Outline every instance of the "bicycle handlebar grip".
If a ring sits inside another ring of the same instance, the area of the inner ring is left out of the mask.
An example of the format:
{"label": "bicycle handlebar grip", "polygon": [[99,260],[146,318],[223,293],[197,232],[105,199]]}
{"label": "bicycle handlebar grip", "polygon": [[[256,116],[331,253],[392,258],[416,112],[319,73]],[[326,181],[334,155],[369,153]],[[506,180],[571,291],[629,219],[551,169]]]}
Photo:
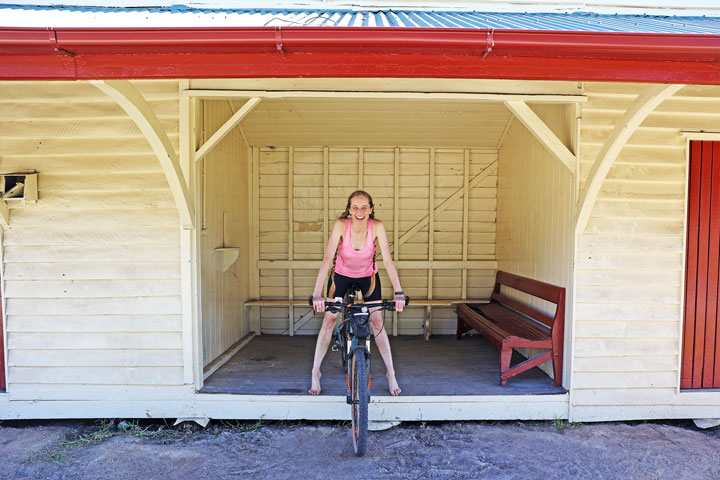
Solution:
{"label": "bicycle handlebar grip", "polygon": [[408,306],[410,303],[410,297],[406,296],[405,297],[405,306]]}
{"label": "bicycle handlebar grip", "polygon": [[313,295],[309,296],[308,302],[309,306],[313,306],[313,296],[311,296]]}

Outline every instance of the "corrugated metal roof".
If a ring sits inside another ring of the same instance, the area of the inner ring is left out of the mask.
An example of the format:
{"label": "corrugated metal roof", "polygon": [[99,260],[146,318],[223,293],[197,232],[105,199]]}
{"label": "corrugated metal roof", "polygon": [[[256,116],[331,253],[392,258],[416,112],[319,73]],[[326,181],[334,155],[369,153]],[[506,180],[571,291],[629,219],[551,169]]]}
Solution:
{"label": "corrugated metal roof", "polygon": [[180,5],[163,8],[129,7],[122,8],[63,6],[39,6],[0,4],[0,25],[22,27],[38,26],[67,27],[144,27],[225,26],[248,27],[280,26],[371,27],[407,27],[532,30],[559,31],[663,33],[678,34],[720,34],[720,17],[625,15],[612,15],[589,13],[520,13],[502,12],[402,10],[298,9],[219,9],[193,8]]}

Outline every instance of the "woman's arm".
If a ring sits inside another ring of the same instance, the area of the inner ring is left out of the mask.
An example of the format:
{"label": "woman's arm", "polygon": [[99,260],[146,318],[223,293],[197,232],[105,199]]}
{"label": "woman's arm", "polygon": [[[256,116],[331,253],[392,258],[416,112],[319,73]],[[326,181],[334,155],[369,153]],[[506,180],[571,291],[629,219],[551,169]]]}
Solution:
{"label": "woman's arm", "polygon": [[[402,288],[400,282],[398,274],[391,255],[387,238],[387,234],[384,225],[381,221],[375,220],[373,222],[373,227],[380,247],[384,267],[393,286],[394,292],[402,292]],[[395,295],[396,309],[398,311],[403,311],[405,300],[404,294]]]}
{"label": "woman's arm", "polygon": [[336,252],[340,239],[344,232],[345,228],[344,220],[336,220],[326,246],[322,263],[320,267],[313,292],[313,304],[315,311],[321,312],[324,311],[324,298],[322,294],[329,270]]}

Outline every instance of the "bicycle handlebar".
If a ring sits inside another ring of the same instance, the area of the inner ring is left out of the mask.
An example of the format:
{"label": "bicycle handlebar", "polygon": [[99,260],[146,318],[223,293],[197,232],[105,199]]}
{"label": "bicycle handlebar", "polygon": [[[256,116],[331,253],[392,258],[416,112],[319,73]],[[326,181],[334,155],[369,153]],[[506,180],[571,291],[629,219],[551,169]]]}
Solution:
{"label": "bicycle handlebar", "polygon": [[[359,310],[364,307],[371,308],[379,308],[381,310],[395,311],[395,301],[391,301],[383,300],[379,303],[356,303],[358,304],[324,300],[326,311],[336,312],[341,308],[347,308],[353,310]],[[308,300],[308,305],[313,306],[313,296],[310,296]],[[405,296],[405,306],[408,306],[410,302],[410,297]]]}

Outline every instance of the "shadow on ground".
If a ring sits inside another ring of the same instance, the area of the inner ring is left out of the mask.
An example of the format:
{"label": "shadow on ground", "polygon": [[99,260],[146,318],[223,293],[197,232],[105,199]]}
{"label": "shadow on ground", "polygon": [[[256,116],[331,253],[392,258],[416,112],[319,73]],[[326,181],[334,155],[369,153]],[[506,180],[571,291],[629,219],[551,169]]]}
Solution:
{"label": "shadow on ground", "polygon": [[406,423],[385,431],[370,432],[368,454],[360,459],[353,455],[348,424],[344,422],[263,422],[213,421],[205,429],[176,427],[162,421],[122,420],[90,421],[0,421],[0,478],[165,479],[241,478],[246,479],[424,479],[527,478],[560,479],[720,479],[720,430],[699,430],[689,421],[572,424],[560,420],[553,422],[478,422]]}

